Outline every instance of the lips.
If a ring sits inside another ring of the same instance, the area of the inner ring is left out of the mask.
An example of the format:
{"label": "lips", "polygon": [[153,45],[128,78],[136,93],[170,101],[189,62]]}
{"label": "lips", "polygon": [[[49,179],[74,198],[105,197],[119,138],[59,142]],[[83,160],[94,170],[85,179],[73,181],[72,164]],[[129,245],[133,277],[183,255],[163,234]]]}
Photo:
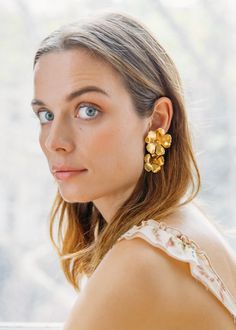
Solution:
{"label": "lips", "polygon": [[53,174],[55,178],[57,178],[59,180],[65,180],[73,177],[82,175],[83,173],[87,172],[87,170],[83,170],[81,171],[63,171],[59,172],[61,171],[56,172]]}
{"label": "lips", "polygon": [[75,172],[87,170],[85,168],[79,167],[78,168],[65,166],[59,166],[53,165],[52,168],[52,173],[54,174],[58,172]]}
{"label": "lips", "polygon": [[53,165],[51,168],[51,171],[54,177],[59,180],[61,181],[64,180],[80,175],[87,171],[88,170],[82,167],[74,167],[62,165],[61,166],[57,165]]}

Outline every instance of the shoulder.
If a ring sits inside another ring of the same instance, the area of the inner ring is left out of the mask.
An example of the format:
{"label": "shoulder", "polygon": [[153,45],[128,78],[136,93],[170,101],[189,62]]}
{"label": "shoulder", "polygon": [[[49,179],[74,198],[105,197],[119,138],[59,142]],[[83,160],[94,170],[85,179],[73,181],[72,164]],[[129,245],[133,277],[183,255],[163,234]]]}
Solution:
{"label": "shoulder", "polygon": [[170,291],[170,286],[174,276],[167,276],[171,271],[168,261],[168,257],[157,253],[156,248],[141,238],[137,237],[130,240],[123,239],[115,244],[102,261],[89,280],[80,296],[74,305],[66,326],[65,330],[75,330],[74,324],[80,324],[80,330],[96,328],[98,330],[112,329],[117,330],[133,329],[140,330],[155,328],[155,323],[157,316],[157,311],[161,312],[161,307],[163,300],[167,298],[167,291]]}
{"label": "shoulder", "polygon": [[133,286],[138,283],[140,288],[147,288],[148,283],[150,286],[151,284],[150,280],[152,275],[153,270],[153,266],[156,262],[155,255],[155,248],[143,239],[138,237],[136,237],[130,240],[124,239],[117,242],[104,258],[94,273],[89,280],[90,286],[94,283],[99,280],[101,275],[103,280],[106,278],[107,280],[116,282],[116,284],[124,287],[124,285],[128,286],[133,282]]}

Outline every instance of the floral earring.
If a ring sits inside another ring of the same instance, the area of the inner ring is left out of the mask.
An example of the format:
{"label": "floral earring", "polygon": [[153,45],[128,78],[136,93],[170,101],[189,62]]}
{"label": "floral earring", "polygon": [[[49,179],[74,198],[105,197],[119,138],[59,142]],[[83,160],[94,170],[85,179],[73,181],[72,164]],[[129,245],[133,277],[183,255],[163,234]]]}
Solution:
{"label": "floral earring", "polygon": [[146,150],[150,153],[147,153],[144,157],[144,169],[148,172],[153,171],[151,172],[156,173],[161,170],[161,165],[162,167],[164,163],[164,159],[163,155],[165,154],[165,148],[169,148],[171,146],[172,138],[170,134],[165,134],[165,132],[163,128],[158,128],[156,131],[150,130],[145,138],[145,142],[147,143],[146,148]]}

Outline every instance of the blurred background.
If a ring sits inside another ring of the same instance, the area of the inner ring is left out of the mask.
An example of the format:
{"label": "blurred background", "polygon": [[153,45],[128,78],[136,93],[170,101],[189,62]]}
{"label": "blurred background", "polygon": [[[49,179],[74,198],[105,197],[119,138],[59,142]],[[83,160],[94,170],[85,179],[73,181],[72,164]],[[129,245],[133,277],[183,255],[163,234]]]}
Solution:
{"label": "blurred background", "polygon": [[235,53],[236,5],[235,0],[161,0],[101,0],[96,2],[91,0],[5,0],[0,0],[0,99],[1,109],[0,132],[1,155],[0,170],[0,322],[64,322],[76,297],[75,291],[66,281],[60,267],[56,253],[49,240],[49,213],[56,191],[56,187],[38,143],[39,123],[30,106],[30,102],[33,97],[32,79],[33,75],[33,58],[41,40],[60,25],[75,21],[81,16],[95,13],[104,9],[112,9],[126,12],[140,19],[150,28],[175,62],[182,78],[196,155],[202,176],[202,188],[198,198],[199,202],[212,221],[221,227],[229,244],[236,250],[236,131],[235,127],[236,119],[235,101],[236,59]]}

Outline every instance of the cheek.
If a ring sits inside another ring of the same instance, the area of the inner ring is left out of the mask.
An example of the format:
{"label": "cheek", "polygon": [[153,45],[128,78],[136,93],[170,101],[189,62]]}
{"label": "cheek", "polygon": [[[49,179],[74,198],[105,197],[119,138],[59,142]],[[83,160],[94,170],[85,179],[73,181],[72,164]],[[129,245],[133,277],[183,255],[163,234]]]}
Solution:
{"label": "cheek", "polygon": [[[87,143],[86,144],[88,157],[96,161],[105,161],[109,159],[114,151],[117,147],[117,137],[114,131],[106,130],[107,131],[103,130],[99,132],[96,132],[94,136],[89,139],[87,139]],[[95,156],[96,154],[96,157],[92,157]]]}
{"label": "cheek", "polygon": [[137,166],[140,170],[140,166],[142,166],[144,154],[144,143],[142,138],[139,133],[135,132],[131,132],[125,129],[113,129],[97,133],[93,143],[88,150],[93,150],[92,155],[97,156],[94,159],[96,164],[100,163],[104,168],[121,170],[125,170],[132,166],[134,170]]}

